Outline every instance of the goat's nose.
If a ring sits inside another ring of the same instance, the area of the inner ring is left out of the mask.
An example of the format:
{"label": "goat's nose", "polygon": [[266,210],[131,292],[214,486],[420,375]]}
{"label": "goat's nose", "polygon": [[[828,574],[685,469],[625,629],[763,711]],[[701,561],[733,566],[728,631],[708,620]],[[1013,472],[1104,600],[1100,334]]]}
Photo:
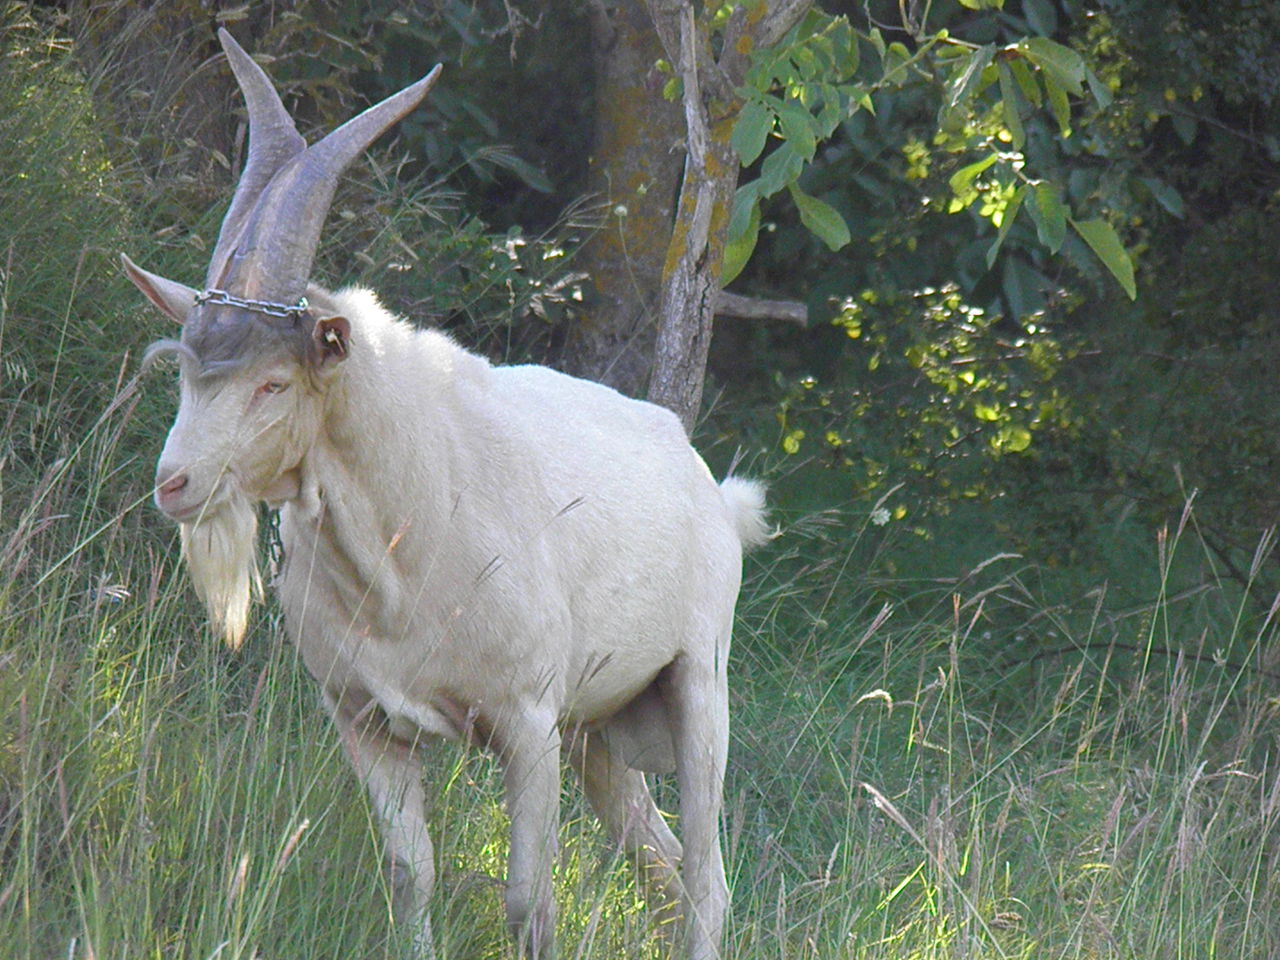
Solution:
{"label": "goat's nose", "polygon": [[162,502],[171,499],[179,494],[188,484],[188,478],[186,474],[181,472],[171,476],[166,480],[157,485],[157,497]]}

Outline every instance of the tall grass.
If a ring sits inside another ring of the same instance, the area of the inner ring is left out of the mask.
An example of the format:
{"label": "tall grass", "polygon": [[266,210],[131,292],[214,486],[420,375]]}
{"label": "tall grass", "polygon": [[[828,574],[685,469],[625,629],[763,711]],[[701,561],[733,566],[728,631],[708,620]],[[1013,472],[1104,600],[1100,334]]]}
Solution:
{"label": "tall grass", "polygon": [[[902,545],[860,514],[779,515],[787,535],[749,564],[732,671],[734,725],[724,824],[734,903],[727,957],[762,958],[1266,957],[1280,955],[1277,890],[1276,604],[1252,583],[1274,544],[1265,536],[1245,583],[1217,577],[1214,554],[1198,542],[1193,507],[1147,545],[1144,571],[1074,598],[1045,591],[1038,569],[993,547],[988,561],[929,581],[892,576]],[[107,256],[118,241],[144,245],[91,135],[91,100],[54,57],[17,85],[6,60],[4,131],[44,121],[50,131],[23,134],[31,156],[0,156],[1,345],[5,348],[0,435],[0,958],[403,958],[411,953],[392,922],[376,829],[301,666],[269,609],[238,656],[210,643],[178,569],[173,535],[146,507],[152,459],[170,409],[168,391],[134,380],[129,348],[150,337]],[[500,904],[506,827],[493,762],[481,754],[442,746],[430,753],[431,818],[442,882],[433,912],[443,958],[510,957]],[[622,855],[605,840],[567,782],[558,882],[562,956],[592,958],[663,956]],[[63,98],[52,120],[23,97],[35,75]],[[102,174],[70,186],[50,174],[69,154]],[[1136,583],[1157,584],[1140,603],[1130,597]]]}
{"label": "tall grass", "polygon": [[[728,956],[762,958],[1273,956],[1280,950],[1275,869],[1280,776],[1275,763],[1275,701],[1261,653],[1275,642],[1274,608],[1216,582],[1178,600],[1171,584],[1144,609],[1113,615],[1101,591],[1077,607],[1044,605],[1023,585],[1029,572],[1010,556],[948,583],[919,584],[866,577],[859,564],[870,536],[855,519],[836,523],[796,522],[787,540],[750,566],[733,671],[735,729],[724,822],[735,903]],[[106,524],[98,520],[132,407],[116,403],[60,468],[81,482],[38,484],[26,509],[6,514],[0,618],[0,940],[11,957],[408,957],[391,920],[376,831],[303,671],[272,615],[262,617],[243,655],[228,654],[207,640],[163,536],[146,533],[142,507],[126,502]],[[443,957],[508,957],[501,907],[505,823],[491,760],[443,746],[431,753],[432,817],[443,878],[435,910]],[[603,840],[567,783],[559,887],[564,955],[587,957],[662,955],[621,856]],[[1186,524],[1151,546],[1163,579],[1181,550],[1199,550]]]}

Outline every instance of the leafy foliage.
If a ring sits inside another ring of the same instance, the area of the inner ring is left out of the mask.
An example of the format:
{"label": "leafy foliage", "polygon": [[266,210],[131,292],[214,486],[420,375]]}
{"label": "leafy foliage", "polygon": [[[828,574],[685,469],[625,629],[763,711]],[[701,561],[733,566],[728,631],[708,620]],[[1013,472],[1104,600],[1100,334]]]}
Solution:
{"label": "leafy foliage", "polygon": [[[1061,138],[1072,136],[1072,99],[1091,98],[1103,109],[1113,97],[1077,51],[1044,36],[1025,37],[1003,44],[973,44],[954,39],[946,27],[927,33],[923,24],[915,24],[914,47],[887,42],[878,26],[859,34],[846,19],[813,11],[775,48],[757,54],[742,91],[745,103],[734,130],[734,143],[744,168],[757,163],[771,137],[778,141],[760,164],[759,176],[739,187],[729,229],[730,257],[723,277],[726,283],[735,279],[754,249],[760,227],[759,204],[787,187],[803,223],[834,252],[850,242],[851,234],[835,206],[804,191],[798,184],[821,144],[835,136],[841,124],[859,110],[875,111],[877,101],[892,100],[907,86],[941,87],[934,146],[955,155],[979,154],[950,177],[949,213],[959,213],[990,194],[1001,202],[983,204],[981,214],[998,231],[986,257],[991,267],[1029,190],[1034,201],[1024,207],[1036,224],[1038,241],[1054,255],[1062,248],[1068,221],[1132,299],[1136,294],[1132,262],[1112,225],[1104,218],[1076,219],[1053,177],[1057,171],[1027,172],[1027,126],[1023,116],[1048,105]],[[868,45],[880,63],[860,55],[860,45]],[[918,166],[925,161],[915,140]]]}
{"label": "leafy foliage", "polygon": [[1082,412],[1057,385],[1056,377],[1069,352],[1036,315],[1016,325],[965,302],[956,287],[907,293],[867,290],[844,301],[833,325],[839,333],[827,334],[830,356],[822,376],[810,374],[796,380],[779,406],[780,445],[786,454],[811,457],[815,463],[849,473],[854,497],[877,499],[891,486],[909,485],[902,495],[922,515],[945,514],[957,500],[990,500],[1007,491],[1007,457],[1038,459],[1041,445],[1067,443],[1080,432]]}

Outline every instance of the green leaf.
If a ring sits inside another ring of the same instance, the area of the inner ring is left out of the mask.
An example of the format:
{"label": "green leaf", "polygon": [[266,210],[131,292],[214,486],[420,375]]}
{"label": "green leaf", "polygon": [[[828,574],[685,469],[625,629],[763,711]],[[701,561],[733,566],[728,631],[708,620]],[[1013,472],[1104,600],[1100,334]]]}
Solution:
{"label": "green leaf", "polygon": [[1043,78],[1053,114],[1058,123],[1061,136],[1065,138],[1070,136],[1070,107],[1066,91],[1060,83],[1051,75],[1045,74]]}
{"label": "green leaf", "polygon": [[785,99],[779,106],[778,114],[782,133],[786,141],[794,146],[799,154],[806,160],[814,156],[817,140],[814,128],[815,122],[812,115],[797,99]]}
{"label": "green leaf", "polygon": [[1185,214],[1185,208],[1183,198],[1177,189],[1161,179],[1152,177],[1148,177],[1140,179],[1151,193],[1154,199],[1168,212],[1175,217],[1181,219]]}
{"label": "green leaf", "polygon": [[994,45],[985,45],[971,52],[961,66],[957,68],[948,85],[949,89],[943,112],[948,113],[954,110],[981,91],[985,85],[982,81],[985,68],[991,63],[995,50]]}
{"label": "green leaf", "polygon": [[1052,286],[1051,282],[1041,273],[1029,265],[1020,256],[1009,256],[1004,259],[1001,272],[1001,290],[1011,312],[1011,318],[1022,318],[1045,308],[1044,290]]}
{"label": "green leaf", "polygon": [[728,243],[740,238],[747,230],[752,210],[759,202],[758,179],[738,187],[734,196],[726,236]]}
{"label": "green leaf", "polygon": [[852,115],[860,107],[875,116],[875,107],[874,102],[871,96],[871,91],[864,86],[860,84],[851,87],[849,92],[850,100],[849,114]]}
{"label": "green leaf", "polygon": [[1044,37],[1031,37],[1022,41],[1020,45],[1027,57],[1074,96],[1083,96],[1083,84],[1085,80],[1085,65],[1081,56],[1075,51]]}
{"label": "green leaf", "polygon": [[1099,107],[1104,109],[1112,104],[1113,98],[1111,89],[1097,77],[1093,70],[1086,65],[1086,78],[1089,88]]}
{"label": "green leaf", "polygon": [[1043,102],[1043,94],[1036,76],[1028,66],[1024,58],[1015,58],[1007,62],[1024,96],[1034,107],[1039,108]]}
{"label": "green leaf", "polygon": [[911,54],[903,43],[895,41],[888,46],[883,56],[883,69],[882,84],[898,87],[902,86],[907,79],[906,68],[911,59]]}
{"label": "green leaf", "polygon": [[975,180],[998,160],[998,154],[992,153],[982,159],[966,166],[954,173],[949,180],[949,184],[953,193],[959,196],[970,190]]}
{"label": "green leaf", "polygon": [[988,250],[986,260],[989,269],[993,266],[997,255],[1020,209],[1027,187],[1023,185],[1018,187],[1003,213],[997,237]]}
{"label": "green leaf", "polygon": [[857,37],[846,19],[841,16],[834,26],[833,30],[834,52],[841,81],[848,78],[856,72],[859,65],[860,53]]}
{"label": "green leaf", "polygon": [[807,194],[792,182],[789,186],[790,194],[800,213],[802,223],[817,236],[833,251],[839,250],[851,241],[850,230],[839,212],[825,202]]}
{"label": "green leaf", "polygon": [[734,127],[731,137],[732,144],[739,156],[742,166],[747,167],[755,161],[763,150],[767,138],[772,129],[774,119],[773,114],[762,102],[750,99],[744,106]]}
{"label": "green leaf", "polygon": [[882,59],[886,51],[886,46],[881,31],[877,28],[872,28],[867,35],[867,39]]}
{"label": "green leaf", "polygon": [[817,130],[817,136],[822,140],[829,138],[844,117],[844,111],[838,91],[833,84],[820,84],[821,106],[816,120]]}
{"label": "green leaf", "polygon": [[992,446],[997,452],[1008,453],[1018,453],[1026,451],[1030,447],[1032,440],[1032,434],[1026,427],[1019,425],[1007,425],[1002,427],[992,439]]}
{"label": "green leaf", "polygon": [[[753,254],[758,239],[760,224],[760,212],[758,200],[753,196],[745,209],[744,226],[735,236],[732,232],[726,241],[721,266],[721,286],[727,286],[739,275]],[[731,215],[731,229],[733,219]]]}
{"label": "green leaf", "polygon": [[761,175],[757,183],[760,197],[764,198],[777,193],[790,183],[795,181],[803,168],[804,160],[797,152],[793,144],[789,141],[783,143],[764,160],[761,170]]}
{"label": "green leaf", "polygon": [[1072,219],[1071,224],[1120,284],[1131,300],[1136,298],[1136,287],[1132,260],[1111,225],[1102,219],[1079,221]]}
{"label": "green leaf", "polygon": [[999,79],[1005,125],[1009,131],[1012,139],[1012,145],[1015,150],[1021,150],[1025,144],[1026,136],[1019,114],[1017,86],[1010,68],[1002,61],[998,64],[999,72]]}
{"label": "green leaf", "polygon": [[1060,189],[1057,184],[1042,182],[1034,187],[1035,205],[1031,210],[1037,226],[1039,240],[1055,255],[1065,240],[1068,212],[1060,196]]}

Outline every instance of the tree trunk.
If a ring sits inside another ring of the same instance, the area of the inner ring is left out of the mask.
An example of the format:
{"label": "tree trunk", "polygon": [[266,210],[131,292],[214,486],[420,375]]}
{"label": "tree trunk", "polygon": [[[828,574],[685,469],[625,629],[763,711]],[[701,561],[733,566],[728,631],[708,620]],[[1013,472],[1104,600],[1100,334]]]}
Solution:
{"label": "tree trunk", "polygon": [[759,47],[773,46],[803,14],[812,0],[774,0],[753,5],[749,20],[747,5],[738,5],[722,30],[719,58],[713,54],[708,16],[699,19],[690,0],[647,0],[652,22],[682,85],[687,152],[679,203],[663,269],[657,340],[648,399],[674,410],[691,433],[700,407],[707,354],[721,286],[720,276],[731,206],[739,174],[739,162],[730,138],[742,104],[735,91],[743,79],[750,54]]}
{"label": "tree trunk", "polygon": [[578,255],[591,287],[586,317],[569,333],[563,365],[574,374],[604,382],[632,396],[642,395],[651,368],[656,327],[654,322],[683,155],[684,124],[680,105],[666,101],[660,92],[664,78],[654,67],[664,53],[641,0],[602,0],[591,5],[595,106],[589,189],[604,209],[603,225]]}

